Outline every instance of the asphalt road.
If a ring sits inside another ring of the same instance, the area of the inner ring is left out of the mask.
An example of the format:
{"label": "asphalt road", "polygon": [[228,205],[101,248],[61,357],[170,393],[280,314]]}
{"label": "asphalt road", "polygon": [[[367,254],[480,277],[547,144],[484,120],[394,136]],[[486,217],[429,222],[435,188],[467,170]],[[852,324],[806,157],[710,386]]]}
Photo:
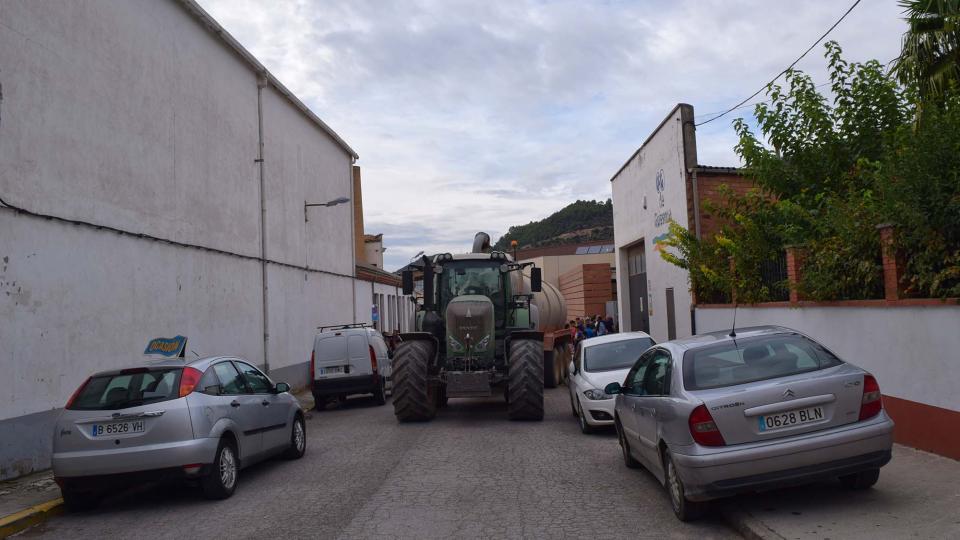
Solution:
{"label": "asphalt road", "polygon": [[307,422],[308,449],[301,461],[272,460],[241,471],[239,488],[231,500],[206,501],[196,488],[181,485],[145,487],[112,497],[91,513],[61,515],[20,535],[25,538],[225,538],[307,537],[319,538],[696,538],[701,540],[739,537],[714,517],[690,526],[675,520],[662,487],[644,470],[629,470],[622,464],[614,432],[581,435],[571,412],[565,388],[546,391],[547,412],[544,422],[526,423],[508,422],[503,399],[451,400],[434,421],[424,424],[397,424],[391,403],[378,408],[369,398],[352,398],[345,405],[312,414]]}

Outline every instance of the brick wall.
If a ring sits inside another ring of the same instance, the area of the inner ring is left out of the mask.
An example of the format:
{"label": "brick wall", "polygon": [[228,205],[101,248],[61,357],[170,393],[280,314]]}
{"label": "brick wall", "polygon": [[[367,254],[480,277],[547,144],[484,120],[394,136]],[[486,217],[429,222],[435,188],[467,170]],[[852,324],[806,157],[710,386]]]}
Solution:
{"label": "brick wall", "polygon": [[613,298],[613,292],[611,282],[611,267],[607,264],[584,264],[560,276],[559,281],[559,289],[564,298],[567,305],[566,320],[596,315],[602,315],[606,313],[606,302]]}
{"label": "brick wall", "polygon": [[[734,172],[724,168],[723,172],[714,172],[698,170],[697,177],[700,217],[701,238],[710,238],[721,230],[722,221],[716,216],[711,214],[705,206],[705,202],[709,201],[715,205],[719,205],[723,202],[720,186],[725,184],[736,193],[742,195],[755,186],[753,182]],[[693,231],[695,226],[693,203],[692,198],[688,198],[688,211],[690,227]],[[688,173],[687,180],[692,189],[692,174]]]}

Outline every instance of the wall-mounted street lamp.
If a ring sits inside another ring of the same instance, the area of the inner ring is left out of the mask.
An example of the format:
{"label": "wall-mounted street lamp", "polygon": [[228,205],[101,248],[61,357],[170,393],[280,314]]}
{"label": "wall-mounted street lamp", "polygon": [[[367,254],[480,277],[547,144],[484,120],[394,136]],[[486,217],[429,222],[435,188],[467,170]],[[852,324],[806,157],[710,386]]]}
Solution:
{"label": "wall-mounted street lamp", "polygon": [[307,203],[305,200],[304,207],[304,214],[305,222],[308,222],[308,207],[330,207],[346,203],[350,201],[350,199],[346,197],[340,197],[329,201],[325,203]]}

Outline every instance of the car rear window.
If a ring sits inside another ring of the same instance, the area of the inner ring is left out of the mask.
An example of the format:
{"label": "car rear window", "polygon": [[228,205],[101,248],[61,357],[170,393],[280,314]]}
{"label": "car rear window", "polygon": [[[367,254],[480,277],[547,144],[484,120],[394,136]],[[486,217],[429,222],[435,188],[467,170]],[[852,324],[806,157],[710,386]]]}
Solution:
{"label": "car rear window", "polygon": [[713,346],[688,351],[684,356],[683,372],[685,389],[698,390],[724,387],[804,373],[838,365],[843,362],[819,344],[803,336],[797,335],[776,335],[756,338],[738,339]]}
{"label": "car rear window", "polygon": [[174,399],[179,396],[179,380],[182,368],[160,368],[158,369],[144,369],[128,370],[115,374],[92,377],[84,386],[69,408],[73,410],[114,410]]}
{"label": "car rear window", "polygon": [[584,347],[584,371],[589,372],[608,371],[612,370],[625,369],[632,367],[642,353],[655,344],[651,338],[636,338],[634,339],[624,340]]}

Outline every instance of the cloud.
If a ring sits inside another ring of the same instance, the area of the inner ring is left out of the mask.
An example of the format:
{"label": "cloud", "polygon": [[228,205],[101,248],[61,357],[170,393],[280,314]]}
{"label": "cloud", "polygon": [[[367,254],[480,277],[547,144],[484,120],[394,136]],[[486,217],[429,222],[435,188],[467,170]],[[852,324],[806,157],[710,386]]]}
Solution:
{"label": "cloud", "polygon": [[[848,7],[829,0],[778,2],[755,0],[620,1],[526,0],[495,2],[424,0],[385,2],[377,0],[299,0],[264,2],[249,0],[199,0],[203,7],[361,154],[364,206],[368,233],[384,233],[387,269],[399,267],[421,249],[431,252],[466,250],[476,230],[487,230],[495,241],[509,226],[542,218],[575,200],[610,198],[609,179],[677,102],[693,103],[699,121],[745,98],[791,62]],[[895,0],[869,0],[860,4],[829,38],[839,40],[850,60],[888,60],[896,56],[904,26]],[[737,165],[731,119],[751,113],[749,107],[697,129],[699,162],[712,165]],[[819,46],[798,65],[819,83],[826,80],[825,63]]]}

